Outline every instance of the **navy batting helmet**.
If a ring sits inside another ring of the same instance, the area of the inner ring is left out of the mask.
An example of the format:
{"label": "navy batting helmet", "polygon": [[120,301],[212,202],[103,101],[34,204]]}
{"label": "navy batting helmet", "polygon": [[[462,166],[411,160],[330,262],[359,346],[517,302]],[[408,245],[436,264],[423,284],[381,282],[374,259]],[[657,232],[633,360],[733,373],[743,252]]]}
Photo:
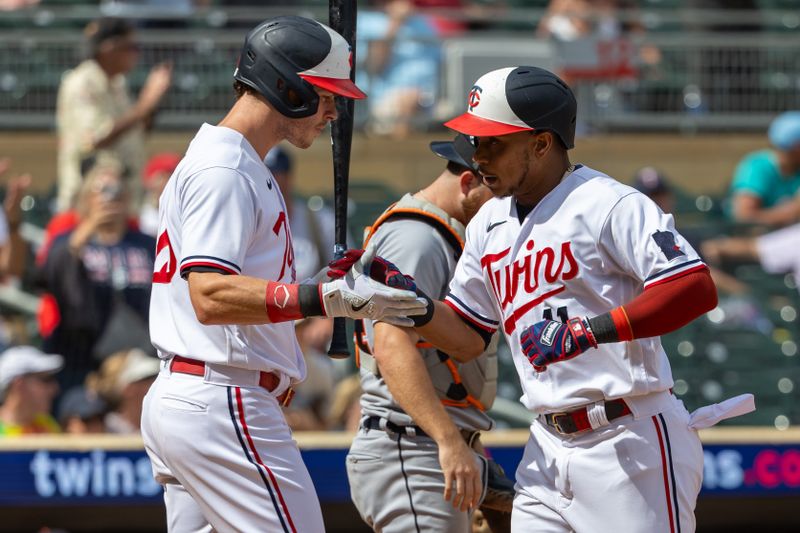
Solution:
{"label": "navy batting helmet", "polygon": [[233,77],[262,95],[282,114],[291,118],[301,118],[316,114],[319,99],[313,85],[341,96],[358,99],[367,97],[350,79],[352,58],[350,47],[344,38],[330,28],[313,20],[296,16],[280,16],[266,20],[248,33]]}
{"label": "navy batting helmet", "polygon": [[445,126],[467,135],[476,136],[498,136],[523,131],[552,131],[568,150],[574,147],[577,105],[573,92],[563,81],[554,74],[544,69],[528,66],[520,66],[498,69],[485,74],[475,82],[468,96],[467,112],[447,122]]}
{"label": "navy batting helmet", "polygon": [[466,136],[460,134],[452,141],[434,141],[429,144],[430,148],[436,155],[461,166],[470,169],[473,173],[478,173],[478,167],[472,158],[475,152],[475,148]]}

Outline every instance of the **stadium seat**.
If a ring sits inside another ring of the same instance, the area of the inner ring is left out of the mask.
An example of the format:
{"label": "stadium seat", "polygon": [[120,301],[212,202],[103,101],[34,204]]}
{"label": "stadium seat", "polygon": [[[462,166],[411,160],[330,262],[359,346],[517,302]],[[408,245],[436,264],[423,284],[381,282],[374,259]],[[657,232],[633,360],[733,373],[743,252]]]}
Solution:
{"label": "stadium seat", "polygon": [[350,202],[348,209],[349,226],[354,237],[359,241],[363,236],[364,228],[372,224],[389,205],[398,200],[401,195],[377,180],[364,180],[363,178],[349,183],[348,194]]}

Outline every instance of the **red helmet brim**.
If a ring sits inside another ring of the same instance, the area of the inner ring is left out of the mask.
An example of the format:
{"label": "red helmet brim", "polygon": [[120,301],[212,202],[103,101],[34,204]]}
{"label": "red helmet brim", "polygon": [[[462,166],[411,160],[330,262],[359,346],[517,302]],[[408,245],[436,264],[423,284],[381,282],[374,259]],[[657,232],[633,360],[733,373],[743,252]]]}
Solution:
{"label": "red helmet brim", "polygon": [[353,99],[363,99],[368,96],[362,91],[349,79],[344,79],[314,76],[300,74],[301,77],[309,83],[322,89],[327,90],[337,95]]}
{"label": "red helmet brim", "polygon": [[534,129],[530,127],[522,127],[504,123],[480,117],[472,113],[467,112],[445,123],[444,126],[463,134],[477,137],[486,136],[500,136],[525,131],[530,131]]}

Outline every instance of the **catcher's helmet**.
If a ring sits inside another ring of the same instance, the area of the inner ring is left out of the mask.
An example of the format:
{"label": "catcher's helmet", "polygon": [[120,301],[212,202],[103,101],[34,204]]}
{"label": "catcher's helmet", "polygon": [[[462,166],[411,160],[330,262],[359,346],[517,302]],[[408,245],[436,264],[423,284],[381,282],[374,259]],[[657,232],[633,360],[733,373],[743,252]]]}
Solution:
{"label": "catcher's helmet", "polygon": [[350,47],[343,37],[328,27],[313,20],[296,16],[280,16],[266,20],[247,34],[233,78],[252,88],[262,95],[282,114],[291,118],[301,118],[316,114],[319,97],[312,86],[316,86],[341,96],[358,99],[367,97],[350,79],[352,58]]}
{"label": "catcher's helmet", "polygon": [[569,87],[553,73],[537,67],[520,66],[498,69],[485,74],[475,82],[468,96],[467,112],[447,122],[445,126],[470,136],[498,136],[523,131],[552,131],[568,150],[574,147],[577,104],[573,93]]}

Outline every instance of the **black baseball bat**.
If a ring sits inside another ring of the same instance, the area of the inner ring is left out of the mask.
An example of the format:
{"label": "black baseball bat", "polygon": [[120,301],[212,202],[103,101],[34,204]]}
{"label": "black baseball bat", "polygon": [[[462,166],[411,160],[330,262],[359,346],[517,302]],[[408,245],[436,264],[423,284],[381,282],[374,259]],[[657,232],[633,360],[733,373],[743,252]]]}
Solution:
{"label": "black baseball bat", "polygon": [[[335,229],[334,257],[337,259],[343,256],[347,248],[347,210],[349,173],[354,117],[354,100],[342,97],[336,97],[337,120],[333,121],[331,127],[332,156],[333,160]],[[345,38],[352,50],[350,80],[355,80],[355,55],[356,19],[357,7],[356,0],[329,0],[329,26]],[[347,334],[346,319],[335,317],[331,342],[328,355],[333,358],[345,358],[350,356]]]}

